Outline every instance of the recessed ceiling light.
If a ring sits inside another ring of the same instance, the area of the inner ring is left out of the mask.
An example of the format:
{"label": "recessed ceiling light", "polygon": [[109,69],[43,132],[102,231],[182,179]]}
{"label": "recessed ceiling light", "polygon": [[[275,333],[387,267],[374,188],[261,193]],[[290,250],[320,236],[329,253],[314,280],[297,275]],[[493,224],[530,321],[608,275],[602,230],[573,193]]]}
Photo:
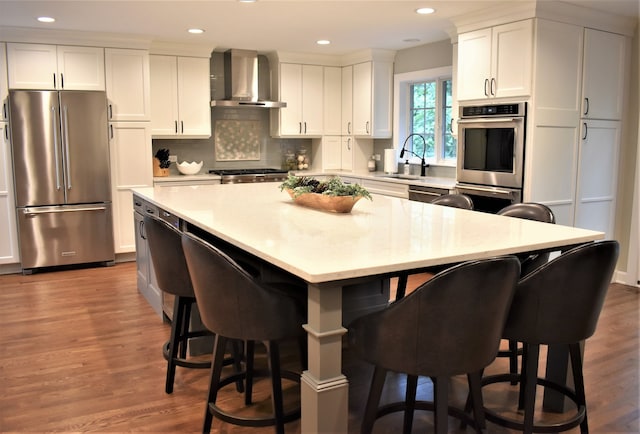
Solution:
{"label": "recessed ceiling light", "polygon": [[423,8],[416,9],[416,13],[425,15],[434,13],[435,11],[435,9],[427,7],[423,7]]}
{"label": "recessed ceiling light", "polygon": [[192,29],[188,29],[188,32],[192,34],[201,34],[205,32],[203,29],[195,28],[190,28]]}
{"label": "recessed ceiling light", "polygon": [[328,40],[318,40],[316,43],[319,45],[329,45],[330,43],[330,41]]}
{"label": "recessed ceiling light", "polygon": [[253,3],[257,1],[258,0],[238,0],[238,2],[243,3]]}
{"label": "recessed ceiling light", "polygon": [[51,23],[55,22],[55,19],[51,17],[43,16],[41,17],[39,17],[36,19],[40,22],[47,23]]}

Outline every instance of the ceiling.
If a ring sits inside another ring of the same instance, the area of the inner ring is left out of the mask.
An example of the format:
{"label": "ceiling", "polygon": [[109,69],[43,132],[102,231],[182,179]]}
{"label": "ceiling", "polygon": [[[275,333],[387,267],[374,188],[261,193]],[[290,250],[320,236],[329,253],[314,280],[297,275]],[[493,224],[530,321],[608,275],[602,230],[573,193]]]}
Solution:
{"label": "ceiling", "polygon": [[[451,18],[469,13],[503,6],[520,0],[443,0],[437,1],[365,0],[258,0],[254,3],[241,3],[237,0],[157,1],[86,0],[82,1],[40,0],[0,0],[0,26],[55,29],[116,33],[168,42],[209,44],[219,50],[230,48],[254,49],[263,52],[276,50],[320,54],[341,55],[368,48],[398,50],[450,38],[447,31],[453,28]],[[640,17],[640,0],[569,0],[568,2],[610,13],[634,17]],[[436,13],[431,15],[417,15],[414,10],[425,6],[436,8]],[[36,16],[54,16],[56,23],[44,24],[36,22]],[[203,28],[206,33],[199,35],[187,34],[187,28]],[[321,46],[315,44],[318,39],[328,39],[332,44]]]}

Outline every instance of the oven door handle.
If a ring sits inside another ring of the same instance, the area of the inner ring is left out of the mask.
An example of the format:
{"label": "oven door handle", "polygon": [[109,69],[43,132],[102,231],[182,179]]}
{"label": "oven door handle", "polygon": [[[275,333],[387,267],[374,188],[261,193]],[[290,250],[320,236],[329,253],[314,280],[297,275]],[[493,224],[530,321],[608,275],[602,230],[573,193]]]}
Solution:
{"label": "oven door handle", "polygon": [[484,187],[462,186],[456,186],[456,189],[460,192],[464,193],[465,189],[467,191],[479,192],[500,195],[511,196],[513,195],[513,191],[495,188],[491,187],[491,188]]}
{"label": "oven door handle", "polygon": [[480,123],[492,123],[511,122],[521,120],[524,118],[510,118],[500,117],[498,118],[481,118],[459,119],[458,122],[459,124]]}

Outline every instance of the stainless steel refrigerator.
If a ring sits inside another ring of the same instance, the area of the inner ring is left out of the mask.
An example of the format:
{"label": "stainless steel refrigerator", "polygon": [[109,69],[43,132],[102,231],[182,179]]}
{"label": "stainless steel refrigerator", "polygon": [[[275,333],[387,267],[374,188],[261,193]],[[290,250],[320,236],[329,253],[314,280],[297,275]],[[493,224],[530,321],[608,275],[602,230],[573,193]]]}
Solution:
{"label": "stainless steel refrigerator", "polygon": [[114,260],[114,251],[109,160],[107,106],[105,92],[72,91],[9,90],[9,116],[21,261],[23,272],[28,273],[34,268],[100,262],[112,264]]}

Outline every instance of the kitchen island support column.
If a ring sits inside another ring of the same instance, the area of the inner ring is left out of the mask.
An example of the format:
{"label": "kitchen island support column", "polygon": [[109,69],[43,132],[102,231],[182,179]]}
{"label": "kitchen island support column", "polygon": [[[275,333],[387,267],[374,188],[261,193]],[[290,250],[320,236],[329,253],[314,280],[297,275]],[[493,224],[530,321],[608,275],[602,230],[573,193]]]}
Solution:
{"label": "kitchen island support column", "polygon": [[325,285],[308,284],[308,323],[303,326],[308,334],[308,369],[302,373],[301,394],[302,411],[301,432],[306,433],[348,433],[348,380],[342,373],[342,337],[347,331],[342,325],[342,286],[333,284]]}

